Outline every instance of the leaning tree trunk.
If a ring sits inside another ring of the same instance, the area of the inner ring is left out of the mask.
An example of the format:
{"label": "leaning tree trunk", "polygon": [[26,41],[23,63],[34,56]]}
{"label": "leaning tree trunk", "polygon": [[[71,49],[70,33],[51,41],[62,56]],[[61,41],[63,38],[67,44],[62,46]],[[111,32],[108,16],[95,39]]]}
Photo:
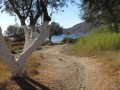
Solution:
{"label": "leaning tree trunk", "polygon": [[[15,58],[10,52],[8,49],[6,43],[5,45],[4,37],[3,39],[1,28],[0,31],[0,57],[4,60],[11,72],[11,77],[24,77],[26,74],[27,69],[26,66],[27,68],[26,62],[27,64],[27,59],[32,53],[33,52],[34,52],[39,45],[43,45],[42,44],[47,37],[49,37],[49,34],[48,21],[45,21],[42,28],[41,27],[41,32],[38,36],[32,43],[29,47],[22,52],[20,56],[16,61]],[[26,27],[25,25],[24,27]]]}

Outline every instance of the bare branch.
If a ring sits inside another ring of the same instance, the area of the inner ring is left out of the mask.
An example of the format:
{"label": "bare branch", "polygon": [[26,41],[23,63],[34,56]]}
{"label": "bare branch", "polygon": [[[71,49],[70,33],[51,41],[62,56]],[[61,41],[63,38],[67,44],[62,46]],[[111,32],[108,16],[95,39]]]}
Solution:
{"label": "bare branch", "polygon": [[31,10],[33,0],[31,0],[30,5],[27,9],[28,11],[25,17],[27,18]]}
{"label": "bare branch", "polygon": [[19,19],[21,17],[20,13],[16,7],[15,6],[13,1],[12,0],[8,0],[12,6],[14,10],[14,12],[18,15]]}

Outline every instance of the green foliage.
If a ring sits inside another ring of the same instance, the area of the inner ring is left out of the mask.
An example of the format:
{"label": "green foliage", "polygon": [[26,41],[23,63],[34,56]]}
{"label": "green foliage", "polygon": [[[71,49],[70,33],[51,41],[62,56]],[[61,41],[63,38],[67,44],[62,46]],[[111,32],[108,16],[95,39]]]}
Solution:
{"label": "green foliage", "polygon": [[81,0],[82,2],[81,6],[82,10],[81,8],[82,13],[81,13],[84,20],[86,20],[88,22],[93,23],[93,22],[97,23],[101,23],[108,24],[114,27],[114,31],[118,32],[118,25],[120,22],[120,14],[119,16],[120,8],[120,1],[118,0]]}
{"label": "green foliage", "polygon": [[13,37],[15,41],[21,41],[25,39],[24,32],[24,30],[17,24],[13,25],[8,26],[7,30],[5,31],[5,35],[9,37],[8,38],[12,37],[12,39]]}
{"label": "green foliage", "polygon": [[73,44],[74,43],[78,40],[76,39],[74,39],[70,37],[65,37],[62,41],[62,42],[67,43]]}
{"label": "green foliage", "polygon": [[55,36],[60,35],[61,35],[63,30],[59,23],[53,22],[50,24],[50,33],[49,40],[51,43],[51,38],[53,35],[57,35]]}
{"label": "green foliage", "polygon": [[120,50],[120,33],[110,32],[109,28],[106,26],[104,27],[102,27],[96,30],[92,31],[89,35],[85,36],[81,36],[78,40],[76,44],[74,45],[73,50],[74,53],[80,53],[82,52],[90,54],[94,54],[99,51],[107,51],[111,50],[109,51],[114,50],[112,51]]}
{"label": "green foliage", "polygon": [[0,3],[0,7],[2,8],[0,8],[2,12],[4,11],[8,13],[10,15],[18,16],[18,18],[19,18],[22,25],[26,24],[25,23],[25,20],[28,19],[29,19],[27,24],[30,26],[33,25],[35,25],[39,19],[40,18],[42,17],[41,21],[43,18],[44,22],[45,20],[50,21],[51,19],[49,15],[48,14],[48,13],[52,13],[51,14],[56,11],[59,12],[57,11],[62,10],[62,8],[66,6],[66,7],[68,6],[68,2],[75,3],[75,1],[73,0],[3,0],[3,3]]}
{"label": "green foliage", "polygon": [[62,30],[63,30],[59,23],[53,22],[50,24],[50,34],[53,35],[61,35],[62,34]]}

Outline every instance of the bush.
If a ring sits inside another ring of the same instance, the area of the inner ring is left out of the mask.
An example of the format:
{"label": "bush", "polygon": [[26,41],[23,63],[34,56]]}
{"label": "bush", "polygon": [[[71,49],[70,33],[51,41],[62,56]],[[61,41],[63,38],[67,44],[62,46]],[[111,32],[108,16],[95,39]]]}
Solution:
{"label": "bush", "polygon": [[70,37],[65,37],[62,41],[62,42],[67,43],[73,44],[74,43],[78,40],[76,39],[74,39]]}

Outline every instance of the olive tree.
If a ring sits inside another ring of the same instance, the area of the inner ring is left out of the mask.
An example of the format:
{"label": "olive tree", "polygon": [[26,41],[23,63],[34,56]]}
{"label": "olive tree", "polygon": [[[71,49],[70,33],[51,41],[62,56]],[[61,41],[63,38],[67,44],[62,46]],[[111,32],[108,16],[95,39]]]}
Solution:
{"label": "olive tree", "polygon": [[52,22],[50,25],[50,34],[49,39],[50,43],[52,43],[51,39],[53,35],[58,36],[56,35],[61,35],[62,33],[63,28],[61,27],[59,23],[55,22]]}
{"label": "olive tree", "polygon": [[120,14],[119,16],[120,10],[120,0],[80,0],[81,2],[81,7],[82,15],[83,19],[87,21],[88,22],[93,23],[91,22],[99,23],[108,24],[106,25],[112,26],[115,32],[119,32],[118,28],[120,23]]}
{"label": "olive tree", "polygon": [[[49,28],[49,23],[51,20],[51,18],[49,14],[48,14],[51,7],[52,9],[53,10],[57,10],[57,11],[61,9],[62,7],[67,6],[67,3],[70,2],[74,3],[74,0],[3,0],[1,6],[2,11],[5,11],[11,15],[14,15],[18,17],[21,23],[21,25],[24,30],[25,36],[25,43],[23,52],[21,54],[18,59],[15,59],[14,55],[12,54],[11,53],[8,49],[3,36],[2,34],[2,30],[0,27],[0,56],[2,59],[7,65],[11,72],[11,77],[22,77],[26,76],[27,66],[27,59],[36,49],[39,46],[43,43],[45,39],[49,37],[50,33]],[[35,26],[40,17],[42,17],[41,21],[42,23],[41,27],[40,28],[40,34],[37,33],[35,29]],[[29,27],[27,27],[27,24],[29,24]],[[28,21],[26,25],[26,20]]]}
{"label": "olive tree", "polygon": [[21,41],[25,39],[24,34],[24,30],[17,24],[13,25],[9,25],[7,28],[7,29],[4,34],[6,35],[4,36],[8,36],[8,38],[12,36],[13,37],[15,41]]}

